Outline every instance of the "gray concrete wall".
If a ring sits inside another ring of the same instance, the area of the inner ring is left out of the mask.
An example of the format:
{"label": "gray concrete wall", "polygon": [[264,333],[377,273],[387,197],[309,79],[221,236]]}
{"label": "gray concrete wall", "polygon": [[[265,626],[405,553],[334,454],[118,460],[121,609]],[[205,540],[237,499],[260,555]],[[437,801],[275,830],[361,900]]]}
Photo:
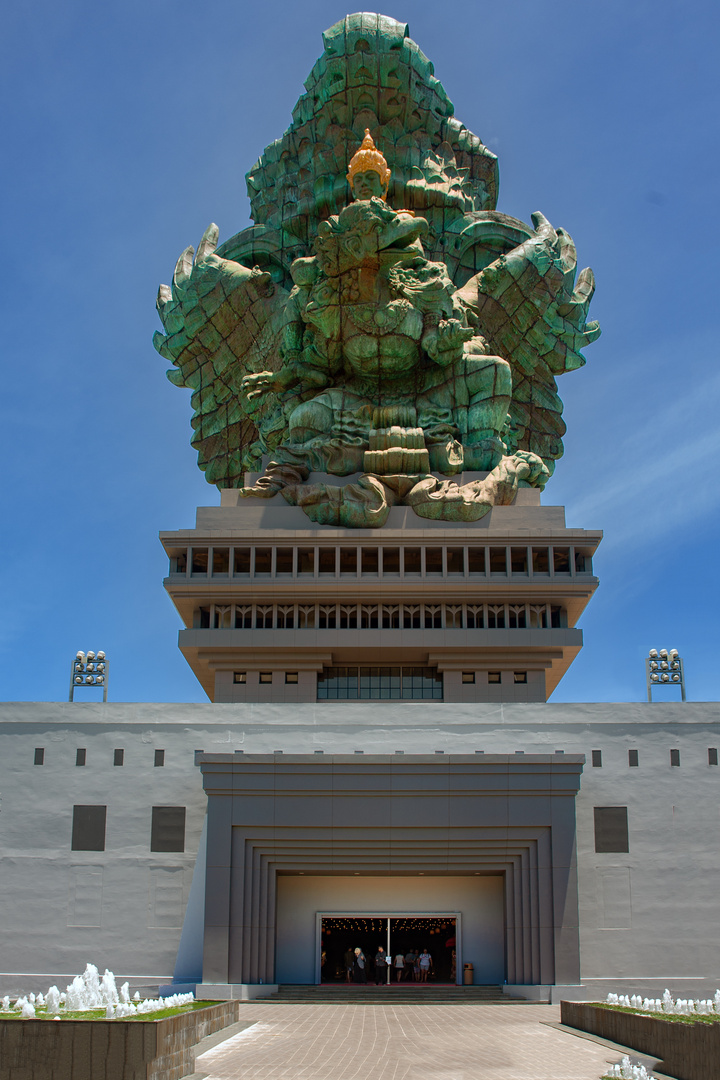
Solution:
{"label": "gray concrete wall", "polygon": [[[474,705],[431,703],[321,703],[293,705],[70,704],[25,702],[0,704],[0,849],[3,871],[0,882],[0,992],[47,989],[48,981],[78,973],[88,960],[122,974],[167,982],[172,975],[206,802],[193,751],[272,753],[396,753],[553,752],[584,753],[588,760],[576,801],[582,978],[594,993],[627,986],[685,996],[720,986],[720,838],[716,827],[720,805],[720,768],[708,766],[707,748],[720,746],[719,704]],[[188,807],[186,853],[150,853],[150,807],[161,803]],[[75,852],[69,850],[73,803],[99,803],[108,805],[106,852]],[[593,807],[628,806],[630,847],[628,854],[601,854],[594,851]],[[166,749],[166,767],[153,768],[154,748]],[[87,766],[75,767],[75,748],[87,747]],[[125,748],[125,766],[112,767],[115,747]],[[45,766],[33,766],[33,749],[45,747]],[[591,768],[591,751],[602,750],[602,768]],[[628,766],[628,749],[638,749],[639,768]],[[670,767],[670,749],[680,749],[680,767]]]}

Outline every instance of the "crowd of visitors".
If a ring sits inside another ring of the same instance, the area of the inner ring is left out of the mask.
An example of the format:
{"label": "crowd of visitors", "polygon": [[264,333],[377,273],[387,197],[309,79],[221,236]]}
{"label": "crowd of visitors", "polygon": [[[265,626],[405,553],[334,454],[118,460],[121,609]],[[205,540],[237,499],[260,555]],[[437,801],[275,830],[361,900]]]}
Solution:
{"label": "crowd of visitors", "polygon": [[[427,948],[420,951],[411,948],[406,954],[399,953],[393,958],[387,955],[383,947],[379,946],[373,961],[375,984],[379,985],[387,983],[387,968],[394,968],[396,982],[406,981],[427,982],[433,971],[432,957]],[[371,964],[360,947],[347,949],[344,957],[346,982],[368,983],[371,972]]]}

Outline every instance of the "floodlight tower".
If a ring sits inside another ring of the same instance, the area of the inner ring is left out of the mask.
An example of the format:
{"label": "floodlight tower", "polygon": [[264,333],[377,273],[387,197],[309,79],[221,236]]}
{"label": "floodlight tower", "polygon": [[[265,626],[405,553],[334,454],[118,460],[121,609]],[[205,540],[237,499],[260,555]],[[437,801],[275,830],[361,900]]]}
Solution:
{"label": "floodlight tower", "polygon": [[107,702],[108,670],[108,662],[104,651],[95,652],[91,650],[86,653],[78,651],[72,663],[69,694],[69,701],[73,703],[75,690],[82,687],[99,686],[103,688],[103,702]]}
{"label": "floodlight tower", "polygon": [[686,702],[686,695],[683,662],[676,649],[669,650],[663,649],[659,650],[651,649],[645,662],[646,666],[646,674],[648,702],[652,702],[652,687],[679,685],[681,689],[682,701]]}

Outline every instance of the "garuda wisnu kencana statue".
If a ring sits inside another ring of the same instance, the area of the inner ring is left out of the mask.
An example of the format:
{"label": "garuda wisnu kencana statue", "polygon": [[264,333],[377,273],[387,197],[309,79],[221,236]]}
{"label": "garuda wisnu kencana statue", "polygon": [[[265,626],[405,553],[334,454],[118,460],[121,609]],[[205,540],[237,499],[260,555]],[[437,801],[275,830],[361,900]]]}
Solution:
{"label": "garuda wisnu kencana statue", "polygon": [[[166,332],[155,336],[156,349],[175,365],[168,378],[193,390],[193,442],[209,483],[238,488],[250,499],[281,495],[318,523],[356,527],[381,527],[392,505],[409,504],[421,518],[471,521],[514,499],[519,486],[544,486],[563,450],[564,422],[554,376],[585,364],[579,350],[600,334],[596,323],[585,323],[595,281],[589,268],[576,275],[576,251],[571,238],[536,212],[532,228],[496,211],[497,160],[481,141],[454,119],[451,104],[423,54],[409,38],[407,27],[381,15],[351,15],[325,33],[325,53],[315,66],[284,138],[269,146],[247,178],[255,224],[218,248],[218,228],[211,224],[195,252],[189,247],[179,258],[171,288],[161,285],[157,305]],[[245,473],[259,473],[253,484],[245,486]],[[341,485],[326,475],[349,478]]]}

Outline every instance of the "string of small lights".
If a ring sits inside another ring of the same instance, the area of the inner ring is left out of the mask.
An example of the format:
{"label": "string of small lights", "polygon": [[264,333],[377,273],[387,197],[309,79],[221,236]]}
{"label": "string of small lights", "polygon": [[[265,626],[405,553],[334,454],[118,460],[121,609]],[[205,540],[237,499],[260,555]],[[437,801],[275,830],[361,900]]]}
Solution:
{"label": "string of small lights", "polygon": [[346,917],[323,917],[322,922],[322,935],[351,932],[356,934],[369,933],[378,933],[386,931],[389,918],[391,932],[411,932],[424,933],[432,935],[446,933],[455,931],[456,920],[436,917],[369,917],[350,916]]}

